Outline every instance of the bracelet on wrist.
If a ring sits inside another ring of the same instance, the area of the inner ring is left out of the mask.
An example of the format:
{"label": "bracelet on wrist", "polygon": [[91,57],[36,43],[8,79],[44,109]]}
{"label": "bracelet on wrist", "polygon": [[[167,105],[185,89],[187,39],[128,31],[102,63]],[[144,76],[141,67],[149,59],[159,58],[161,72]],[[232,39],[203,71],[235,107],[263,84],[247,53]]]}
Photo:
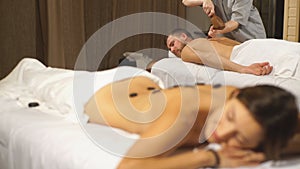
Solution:
{"label": "bracelet on wrist", "polygon": [[220,164],[220,158],[218,154],[215,150],[211,149],[208,149],[207,151],[212,153],[214,155],[215,159],[215,164],[212,166],[209,167],[213,168],[218,168]]}

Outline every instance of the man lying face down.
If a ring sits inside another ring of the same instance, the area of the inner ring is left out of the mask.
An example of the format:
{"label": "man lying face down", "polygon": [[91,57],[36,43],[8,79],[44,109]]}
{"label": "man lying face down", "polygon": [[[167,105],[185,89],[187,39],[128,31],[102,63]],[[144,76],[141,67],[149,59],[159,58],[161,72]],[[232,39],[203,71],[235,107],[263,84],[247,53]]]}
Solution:
{"label": "man lying face down", "polygon": [[[239,89],[229,86],[211,86],[207,85],[181,86],[166,89],[162,89],[148,77],[138,76],[110,83],[100,89],[90,98],[85,107],[85,112],[89,117],[89,122],[120,128],[128,132],[139,134],[140,137],[123,158],[117,168],[144,168],[174,168],[183,169],[206,167],[231,167],[256,165],[266,160],[275,160],[279,158],[283,149],[296,131],[298,115],[298,110],[294,95],[278,87],[266,85],[247,87]],[[203,147],[209,143],[217,143],[221,146],[219,150],[209,150]],[[178,151],[183,147],[185,151]]]}
{"label": "man lying face down", "polygon": [[194,39],[191,34],[187,31],[183,29],[176,29],[171,32],[167,39],[167,46],[171,52],[175,54],[176,56],[181,58],[183,61],[206,65],[215,68],[223,70],[233,71],[241,73],[245,73],[257,75],[266,75],[272,72],[273,67],[268,62],[254,63],[248,66],[241,65],[231,61],[230,59],[234,46],[239,45],[240,43],[231,39],[223,37],[212,38],[208,39],[204,38],[200,38]]}

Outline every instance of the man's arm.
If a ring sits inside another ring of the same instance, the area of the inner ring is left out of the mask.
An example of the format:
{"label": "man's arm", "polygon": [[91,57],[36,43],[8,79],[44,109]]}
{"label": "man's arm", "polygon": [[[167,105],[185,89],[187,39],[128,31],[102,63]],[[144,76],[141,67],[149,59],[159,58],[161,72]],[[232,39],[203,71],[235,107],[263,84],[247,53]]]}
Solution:
{"label": "man's arm", "polygon": [[233,62],[228,59],[217,54],[215,50],[209,50],[210,47],[208,47],[202,50],[203,51],[198,51],[194,49],[189,46],[186,46],[182,51],[181,55],[181,59],[186,62],[190,62],[193,63],[206,65],[213,68],[224,70],[232,71],[241,73],[246,72],[246,66],[243,66]]}
{"label": "man's arm", "polygon": [[184,47],[181,53],[181,57],[183,61],[206,65],[217,69],[232,71],[241,73],[245,73],[257,75],[264,75],[268,74],[272,71],[272,67],[271,66],[270,67],[268,62],[256,63],[246,66],[238,64],[229,60],[228,51],[224,51],[221,53],[215,49],[213,45],[206,39],[202,38],[201,38],[194,40]]}

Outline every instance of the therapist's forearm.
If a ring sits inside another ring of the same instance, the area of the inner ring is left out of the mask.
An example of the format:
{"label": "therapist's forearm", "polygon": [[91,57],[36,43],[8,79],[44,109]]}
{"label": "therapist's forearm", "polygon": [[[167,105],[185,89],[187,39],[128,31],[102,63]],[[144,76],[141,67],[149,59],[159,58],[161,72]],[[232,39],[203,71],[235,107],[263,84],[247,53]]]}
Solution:
{"label": "therapist's forearm", "polygon": [[189,7],[202,5],[205,0],[182,0],[182,2],[184,5]]}
{"label": "therapist's forearm", "polygon": [[218,32],[222,34],[226,33],[231,32],[238,28],[239,27],[239,23],[235,21],[231,20],[225,23],[225,28],[219,31],[221,32]]}

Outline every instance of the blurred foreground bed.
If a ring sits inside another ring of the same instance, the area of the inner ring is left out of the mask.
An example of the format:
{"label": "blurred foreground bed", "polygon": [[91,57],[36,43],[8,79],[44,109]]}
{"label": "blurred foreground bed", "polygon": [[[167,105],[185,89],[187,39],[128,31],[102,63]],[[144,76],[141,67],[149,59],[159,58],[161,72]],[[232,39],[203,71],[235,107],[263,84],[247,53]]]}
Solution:
{"label": "blurred foreground bed", "polygon": [[[115,69],[99,72],[76,71],[46,67],[38,61],[34,59],[23,59],[9,75],[0,81],[0,169],[100,169],[98,168],[111,169],[116,168],[119,162],[128,149],[140,136],[128,133],[124,131],[105,126],[87,123],[87,118],[83,113],[83,107],[85,103],[93,93],[101,87],[112,81],[139,75],[150,77],[162,87],[162,81],[155,76],[141,69],[130,67],[119,67]],[[280,161],[275,163],[271,161],[266,162],[255,168],[276,168],[293,169],[300,168],[300,158],[295,157]]]}

